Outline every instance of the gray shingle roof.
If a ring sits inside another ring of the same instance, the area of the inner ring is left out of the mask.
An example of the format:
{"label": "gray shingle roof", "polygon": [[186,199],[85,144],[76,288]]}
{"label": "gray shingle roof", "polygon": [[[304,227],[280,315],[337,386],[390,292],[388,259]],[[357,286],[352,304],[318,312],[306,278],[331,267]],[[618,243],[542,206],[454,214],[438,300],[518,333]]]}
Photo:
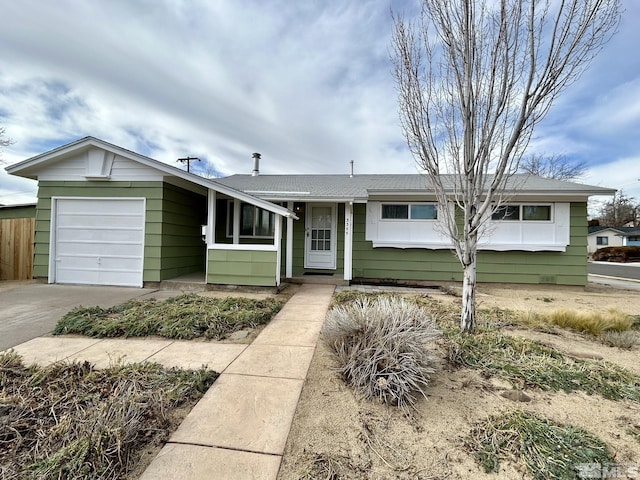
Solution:
{"label": "gray shingle roof", "polygon": [[593,234],[601,232],[608,229],[619,232],[620,236],[631,236],[640,235],[640,228],[636,227],[619,227],[597,226],[588,227],[588,234]]}
{"label": "gray shingle roof", "polygon": [[[257,196],[274,200],[283,199],[311,199],[366,200],[371,194],[424,192],[429,189],[430,182],[427,176],[416,174],[362,174],[351,177],[347,175],[235,175],[215,180],[218,182]],[[520,193],[538,195],[544,194],[585,196],[594,195],[612,195],[615,190],[601,187],[554,180],[530,175],[518,174],[510,179],[509,186]],[[445,185],[451,185],[455,177],[451,175],[444,175]]]}

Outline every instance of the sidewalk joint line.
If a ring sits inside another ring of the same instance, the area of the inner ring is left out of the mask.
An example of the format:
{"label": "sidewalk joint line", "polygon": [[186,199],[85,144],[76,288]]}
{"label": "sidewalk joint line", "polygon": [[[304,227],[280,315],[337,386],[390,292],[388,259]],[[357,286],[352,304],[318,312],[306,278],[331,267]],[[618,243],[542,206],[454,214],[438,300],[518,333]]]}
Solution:
{"label": "sidewalk joint line", "polygon": [[155,355],[159,353],[170,346],[174,344],[176,342],[175,338],[174,340],[169,339],[167,340],[171,340],[168,344],[158,350],[154,352],[143,360],[142,361],[142,362],[146,362],[147,361]]}
{"label": "sidewalk joint line", "polygon": [[282,457],[282,454],[273,453],[269,452],[263,452],[259,451],[233,447],[216,445],[191,442],[170,441],[171,440],[166,442],[166,444],[172,444],[190,446],[198,446],[210,448],[215,448],[225,450],[236,451],[241,452],[258,454],[263,455],[267,455],[277,457]]}
{"label": "sidewalk joint line", "polygon": [[235,375],[245,377],[267,378],[268,379],[285,379],[290,380],[303,381],[307,378],[305,374],[305,378],[287,377],[281,376],[259,375],[247,373],[228,372],[224,374],[227,375]]}

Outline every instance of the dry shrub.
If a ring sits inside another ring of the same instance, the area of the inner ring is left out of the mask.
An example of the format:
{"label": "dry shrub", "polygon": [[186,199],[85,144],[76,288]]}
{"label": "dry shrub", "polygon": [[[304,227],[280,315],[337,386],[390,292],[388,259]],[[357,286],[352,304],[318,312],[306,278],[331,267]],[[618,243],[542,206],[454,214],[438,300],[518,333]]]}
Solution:
{"label": "dry shrub", "polygon": [[569,309],[558,309],[550,312],[545,315],[549,322],[563,328],[570,328],[577,331],[589,333],[593,335],[599,335],[603,332],[608,331],[615,331],[620,332],[628,330],[632,327],[633,321],[632,317],[616,309],[611,309],[606,312],[581,311]]}
{"label": "dry shrub", "polygon": [[640,333],[632,330],[628,330],[620,332],[613,331],[604,333],[601,337],[603,343],[609,346],[627,349],[631,349],[635,346],[640,344]]}
{"label": "dry shrub", "polygon": [[105,370],[96,370],[89,362],[75,363],[58,362],[44,367],[23,365],[19,356],[13,352],[0,353],[0,479],[37,479],[110,480],[121,479],[135,467],[145,447],[166,441],[173,427],[172,410],[177,407],[188,406],[201,397],[217,377],[216,373],[203,368],[198,370],[181,370],[150,363],[115,365]]}
{"label": "dry shrub", "polygon": [[618,246],[614,247],[604,247],[597,250],[592,254],[593,261],[627,262],[637,260],[640,256],[640,246]]}
{"label": "dry shrub", "polygon": [[396,297],[383,296],[371,301],[365,298],[347,305],[335,307],[329,312],[322,333],[322,339],[335,353],[338,363],[338,369],[344,380],[367,399],[378,399],[384,403],[396,405],[409,414],[416,401],[416,393],[426,396],[424,391],[434,370],[435,358],[429,347],[440,334],[427,310],[412,302]]}

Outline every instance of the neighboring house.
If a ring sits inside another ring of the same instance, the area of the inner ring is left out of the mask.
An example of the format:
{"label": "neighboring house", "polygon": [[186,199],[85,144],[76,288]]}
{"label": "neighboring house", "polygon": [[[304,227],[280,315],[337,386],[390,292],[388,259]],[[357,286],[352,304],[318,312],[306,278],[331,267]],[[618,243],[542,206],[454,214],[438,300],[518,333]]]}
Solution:
{"label": "neighboring house", "polygon": [[610,246],[622,246],[623,242],[621,234],[624,227],[616,227],[594,226],[588,228],[588,253],[590,254],[596,251],[597,249]]}
{"label": "neighboring house", "polygon": [[640,229],[636,227],[633,230],[626,233],[623,238],[623,242],[625,246],[640,246]]}
{"label": "neighboring house", "polygon": [[621,229],[622,231],[620,235],[622,239],[623,246],[640,246],[640,227],[626,227]]}
{"label": "neighboring house", "polygon": [[[220,179],[206,179],[92,137],[88,137],[8,167],[7,172],[39,181],[34,276],[47,278],[49,282],[140,286],[204,270],[207,284],[278,286],[283,279],[312,275],[330,275],[343,281],[461,281],[461,268],[438,224],[441,213],[424,175],[260,175],[256,162],[253,175],[236,175]],[[590,195],[612,195],[615,190],[521,175],[514,178],[509,196],[512,202],[493,215],[479,249],[478,282],[542,283],[584,285],[587,281],[586,249],[587,245],[586,203]]]}
{"label": "neighboring house", "polygon": [[609,246],[623,246],[640,245],[640,228],[636,227],[615,227],[596,226],[588,228],[588,251],[590,254],[601,248]]}

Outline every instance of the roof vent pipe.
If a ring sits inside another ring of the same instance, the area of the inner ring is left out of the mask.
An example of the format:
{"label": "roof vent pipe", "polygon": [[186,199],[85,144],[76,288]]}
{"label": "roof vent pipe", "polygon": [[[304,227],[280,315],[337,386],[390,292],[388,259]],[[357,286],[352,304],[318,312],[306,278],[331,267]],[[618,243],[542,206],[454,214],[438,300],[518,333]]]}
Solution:
{"label": "roof vent pipe", "polygon": [[253,161],[253,165],[252,176],[258,176],[259,174],[259,163],[261,156],[261,154],[256,152],[252,154]]}
{"label": "roof vent pipe", "polygon": [[350,162],[350,177],[352,178],[354,175],[354,162],[352,159]]}

